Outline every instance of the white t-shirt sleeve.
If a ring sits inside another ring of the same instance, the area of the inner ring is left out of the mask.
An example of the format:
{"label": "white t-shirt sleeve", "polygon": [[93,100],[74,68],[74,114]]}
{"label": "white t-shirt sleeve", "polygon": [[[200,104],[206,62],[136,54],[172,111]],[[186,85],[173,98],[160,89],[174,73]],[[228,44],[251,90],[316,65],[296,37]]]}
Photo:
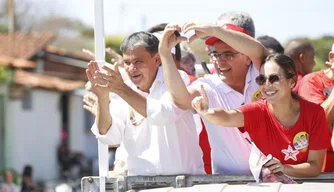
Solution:
{"label": "white t-shirt sleeve", "polygon": [[113,145],[120,144],[123,140],[124,136],[124,132],[126,125],[126,112],[128,108],[128,105],[118,96],[114,94],[112,95],[111,96],[111,101],[109,105],[111,115],[112,119],[112,124],[105,135],[101,135],[99,132],[97,125],[94,123],[91,129],[92,133],[96,136],[96,138],[100,140],[103,144],[108,145]]}

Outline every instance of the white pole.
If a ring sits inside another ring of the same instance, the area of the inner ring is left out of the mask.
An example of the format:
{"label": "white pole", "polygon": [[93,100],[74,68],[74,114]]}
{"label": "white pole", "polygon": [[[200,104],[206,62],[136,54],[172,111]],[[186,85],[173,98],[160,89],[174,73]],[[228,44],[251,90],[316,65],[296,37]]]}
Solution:
{"label": "white pole", "polygon": [[[104,17],[103,0],[94,0],[94,11],[95,19],[94,32],[95,54],[95,59],[98,64],[100,69],[104,65],[105,61],[105,49],[104,28]],[[98,152],[99,166],[100,188],[100,192],[105,192],[105,183],[108,172],[109,167],[108,150],[108,146],[103,144],[99,141],[98,142]]]}

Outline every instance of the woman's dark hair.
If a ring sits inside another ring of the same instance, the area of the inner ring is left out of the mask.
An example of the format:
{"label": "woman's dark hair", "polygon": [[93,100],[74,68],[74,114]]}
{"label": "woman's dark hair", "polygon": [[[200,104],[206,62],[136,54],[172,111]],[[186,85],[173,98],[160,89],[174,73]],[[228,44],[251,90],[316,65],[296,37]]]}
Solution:
{"label": "woman's dark hair", "polygon": [[30,165],[26,165],[24,168],[23,172],[23,176],[27,176],[32,177],[32,167]]}
{"label": "woman's dark hair", "polygon": [[[293,79],[294,83],[295,81],[293,88],[296,86],[298,77],[297,76],[297,71],[296,66],[292,59],[288,56],[284,54],[278,53],[274,53],[276,54],[271,54],[266,57],[265,58],[260,67],[261,69],[265,64],[266,63],[270,61],[273,61],[280,66],[283,70],[285,78],[289,79]],[[297,98],[298,96],[299,95],[291,91],[292,96],[293,98]]]}

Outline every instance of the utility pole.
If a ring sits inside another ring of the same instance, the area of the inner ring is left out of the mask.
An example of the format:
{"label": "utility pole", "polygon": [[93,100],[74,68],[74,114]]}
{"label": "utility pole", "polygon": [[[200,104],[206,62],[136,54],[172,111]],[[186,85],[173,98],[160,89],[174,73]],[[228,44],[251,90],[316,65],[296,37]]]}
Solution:
{"label": "utility pole", "polygon": [[15,30],[14,25],[15,27],[14,19],[15,15],[14,10],[14,0],[8,0],[8,29],[9,34],[13,34]]}
{"label": "utility pole", "polygon": [[14,46],[15,42],[14,35],[15,30],[14,26],[15,26],[14,20],[15,15],[14,6],[14,0],[8,0],[8,36],[9,34],[8,43],[8,52],[10,57],[14,57]]}

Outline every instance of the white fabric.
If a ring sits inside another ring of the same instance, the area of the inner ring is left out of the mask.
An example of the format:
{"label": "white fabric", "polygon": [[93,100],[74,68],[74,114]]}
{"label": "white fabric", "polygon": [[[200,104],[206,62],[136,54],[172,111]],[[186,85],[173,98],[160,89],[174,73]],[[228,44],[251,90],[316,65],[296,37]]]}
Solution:
{"label": "white fabric", "polygon": [[[236,128],[219,126],[211,123],[203,118],[211,148],[212,170],[214,174],[246,174],[250,173],[250,170],[248,162],[251,146],[245,139],[245,136],[249,138],[248,133],[242,133]],[[209,99],[209,108],[222,108],[226,110],[231,110],[240,107],[242,104],[252,102],[252,95],[258,90],[258,86],[255,81],[255,79],[258,75],[258,71],[251,65],[247,74],[245,84],[244,95],[234,90],[222,81],[217,74],[208,75],[193,82],[191,86],[199,91],[202,83],[206,91]]]}
{"label": "white fabric", "polygon": [[18,186],[14,184],[13,183],[9,185],[5,183],[4,183],[0,185],[0,192],[20,192],[21,190],[22,189]]}
{"label": "white fabric", "polygon": [[[204,174],[204,167],[202,159],[202,152],[198,144],[198,138],[192,113],[178,108],[174,105],[167,91],[167,88],[164,82],[162,68],[160,67],[155,80],[151,87],[149,94],[140,91],[131,82],[129,86],[147,98],[147,118],[139,125],[135,127],[132,123],[134,118],[130,120],[129,115],[132,109],[127,103],[116,95],[113,96],[110,103],[110,108],[113,120],[112,125],[106,135],[100,135],[95,123],[91,130],[103,144],[118,144],[122,142],[122,144],[128,156],[126,162],[129,169],[129,175],[161,175],[184,174]],[[189,84],[189,79],[186,73],[180,71],[182,77],[187,84]]]}
{"label": "white fabric", "polygon": [[332,49],[331,51],[334,52],[334,44],[333,42]]}
{"label": "white fabric", "polygon": [[272,155],[270,154],[267,156],[266,156],[259,150],[255,144],[255,143],[252,142],[252,146],[250,155],[249,160],[249,165],[253,176],[257,183],[259,183],[260,175],[262,170],[262,166],[268,162],[268,161],[272,159]]}

